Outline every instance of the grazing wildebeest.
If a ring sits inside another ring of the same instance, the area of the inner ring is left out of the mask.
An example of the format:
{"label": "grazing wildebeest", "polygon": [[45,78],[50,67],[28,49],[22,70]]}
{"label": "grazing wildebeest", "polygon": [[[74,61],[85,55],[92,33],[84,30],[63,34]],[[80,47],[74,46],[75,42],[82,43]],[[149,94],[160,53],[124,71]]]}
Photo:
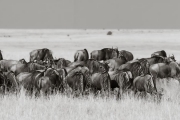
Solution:
{"label": "grazing wildebeest", "polygon": [[79,61],[87,61],[89,59],[89,55],[87,50],[85,49],[83,50],[77,50],[74,56],[74,62]]}
{"label": "grazing wildebeest", "polygon": [[132,76],[129,76],[128,72],[125,72],[117,70],[118,71],[113,71],[109,72],[109,73],[111,80],[111,87],[112,89],[117,88],[119,88],[118,92],[117,96],[118,94],[118,98],[121,98],[123,93],[130,85],[130,80]]}
{"label": "grazing wildebeest", "polygon": [[143,76],[138,76],[134,79],[133,84],[133,90],[135,91],[135,95],[138,91],[141,92],[145,92],[145,94],[150,93],[152,94],[154,91],[154,86],[153,82],[152,77],[151,75],[147,75]]}
{"label": "grazing wildebeest", "polygon": [[19,63],[15,65],[14,65],[9,69],[15,73],[15,75],[17,75],[22,72],[31,72],[37,70],[44,70],[46,67],[42,65],[35,63],[30,62],[26,64]]}
{"label": "grazing wildebeest", "polygon": [[127,62],[133,60],[134,57],[132,53],[128,51],[124,50],[120,50],[122,51],[119,51],[118,57],[119,57],[123,56],[126,60]]}
{"label": "grazing wildebeest", "polygon": [[68,66],[71,62],[67,60],[64,59],[64,58],[60,58],[56,60],[53,60],[52,67],[56,69],[65,68],[63,67],[68,67]]}
{"label": "grazing wildebeest", "polygon": [[180,72],[180,68],[178,64],[179,63],[173,62],[169,62],[171,63],[159,63],[152,65],[151,65],[149,70],[151,74],[153,77],[153,81],[156,92],[157,92],[156,79],[157,78],[165,78],[170,77],[174,78],[177,77],[177,76]]}
{"label": "grazing wildebeest", "polygon": [[52,52],[48,49],[46,48],[42,48],[44,49],[37,49],[30,52],[30,62],[33,62],[35,60],[39,61],[42,60],[42,61],[53,60]]}
{"label": "grazing wildebeest", "polygon": [[104,60],[112,59],[113,58],[117,58],[119,53],[118,49],[109,48],[105,48],[100,50],[95,50],[91,52],[91,59],[94,59],[99,61]]}
{"label": "grazing wildebeest", "polygon": [[158,51],[151,54],[151,58],[152,57],[156,56],[167,57],[167,55],[165,51],[163,50],[159,51]]}
{"label": "grazing wildebeest", "polygon": [[114,71],[118,69],[121,65],[126,63],[127,62],[125,58],[126,57],[120,56],[122,57],[110,59],[105,61],[105,63],[107,63],[109,67],[109,71]]}

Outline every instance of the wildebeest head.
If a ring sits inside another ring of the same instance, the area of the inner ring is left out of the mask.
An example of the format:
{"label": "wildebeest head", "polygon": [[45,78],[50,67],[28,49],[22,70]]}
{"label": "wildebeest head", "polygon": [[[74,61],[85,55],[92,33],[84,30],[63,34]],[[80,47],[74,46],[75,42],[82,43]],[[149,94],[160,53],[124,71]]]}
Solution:
{"label": "wildebeest head", "polygon": [[24,59],[20,59],[19,62],[23,64],[27,64],[26,60]]}
{"label": "wildebeest head", "polygon": [[104,62],[102,62],[102,63],[96,60],[92,59],[88,59],[88,62],[87,60],[86,64],[89,70],[90,74],[101,72],[101,73],[106,72],[108,72],[109,68],[108,64],[107,64]]}
{"label": "wildebeest head", "polygon": [[168,58],[175,62],[176,61],[173,53],[171,57],[170,55]]}
{"label": "wildebeest head", "polygon": [[109,67],[107,63],[105,62],[101,62],[103,63],[99,63],[99,72],[104,73],[109,71]]}

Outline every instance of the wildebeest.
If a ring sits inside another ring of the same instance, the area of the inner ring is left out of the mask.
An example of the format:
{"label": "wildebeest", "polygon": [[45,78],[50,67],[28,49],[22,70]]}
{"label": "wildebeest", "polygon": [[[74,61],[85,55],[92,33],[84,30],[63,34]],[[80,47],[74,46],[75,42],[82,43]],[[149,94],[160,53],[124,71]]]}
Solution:
{"label": "wildebeest", "polygon": [[31,72],[37,70],[44,70],[46,67],[42,65],[35,63],[29,62],[26,64],[19,63],[14,65],[10,68],[10,71],[12,71],[16,74],[14,75],[17,75],[22,72]]}
{"label": "wildebeest", "polygon": [[112,89],[117,88],[119,88],[118,93],[118,99],[120,97],[121,98],[122,97],[122,93],[130,86],[130,80],[132,76],[128,76],[130,75],[126,72],[120,71],[116,70],[118,71],[114,71],[110,72],[109,73],[111,80],[111,87]]}
{"label": "wildebeest", "polygon": [[147,75],[143,76],[138,76],[134,79],[133,84],[133,88],[135,92],[136,95],[136,92],[139,92],[137,91],[141,92],[145,92],[145,94],[148,93],[153,93],[154,89],[154,84],[153,83],[152,76],[150,75]]}
{"label": "wildebeest", "polygon": [[120,50],[122,51],[119,51],[118,57],[119,57],[123,56],[126,60],[127,62],[133,60],[134,57],[132,53],[128,51],[124,50]]}
{"label": "wildebeest", "polygon": [[126,63],[127,62],[125,58],[126,57],[121,56],[120,58],[116,58],[110,59],[105,61],[105,63],[107,63],[109,67],[109,71],[114,71],[118,69],[121,65]]}
{"label": "wildebeest", "polygon": [[94,59],[99,61],[104,60],[112,59],[113,58],[117,58],[119,53],[118,49],[109,48],[105,48],[100,50],[95,50],[91,52],[91,59]]}
{"label": "wildebeest", "polygon": [[68,87],[72,88],[73,93],[74,91],[78,91],[82,94],[84,89],[82,88],[84,88],[83,85],[83,73],[81,71],[81,67],[79,66],[73,69],[74,70],[69,71],[65,79],[66,84],[65,88],[66,90],[70,88]]}
{"label": "wildebeest", "polygon": [[18,83],[20,88],[25,88],[23,89],[27,90],[28,93],[32,94],[34,91],[36,94],[40,92],[40,87],[38,82],[39,78],[43,77],[44,75],[44,73],[39,71],[35,71],[30,73],[28,72],[23,72],[17,75],[16,78],[16,79]]}
{"label": "wildebeest", "polygon": [[30,52],[30,62],[33,62],[35,60],[40,61],[40,60],[44,61],[49,60],[53,60],[53,58],[51,50],[47,49],[48,48],[44,48],[42,49],[37,49]]}
{"label": "wildebeest", "polygon": [[110,77],[108,73],[95,73],[91,75],[93,76],[92,77],[91,80],[92,78],[91,87],[93,91],[93,92],[97,92],[97,90],[100,90],[104,96],[106,91],[107,93],[108,91],[108,95],[110,95],[111,89],[111,81]]}
{"label": "wildebeest", "polygon": [[168,63],[159,63],[152,65],[151,65],[149,70],[151,74],[153,77],[153,81],[156,92],[157,92],[156,79],[157,78],[165,78],[170,77],[174,78],[175,77],[180,73],[180,69],[179,65],[175,62],[172,62]]}
{"label": "wildebeest", "polygon": [[38,84],[39,88],[41,93],[44,94],[49,93],[47,92],[52,92],[52,90],[55,90],[56,92],[60,90],[61,89],[63,84],[63,80],[60,74],[56,69],[52,68],[47,68],[44,72],[44,76],[40,78],[39,77]]}
{"label": "wildebeest", "polygon": [[77,50],[74,56],[74,62],[79,61],[87,61],[89,59],[89,55],[87,50],[85,49],[81,50]]}
{"label": "wildebeest", "polygon": [[11,71],[7,72],[4,72],[4,74],[6,77],[6,85],[7,89],[11,91],[15,91],[19,90],[19,86],[16,79],[15,74]]}
{"label": "wildebeest", "polygon": [[139,61],[135,61],[131,63],[127,63],[121,66],[120,66],[118,70],[123,71],[130,71],[132,73],[132,77],[134,78],[141,75],[144,75],[142,68],[142,67]]}
{"label": "wildebeest", "polygon": [[[98,70],[99,68],[99,71],[93,72],[92,76],[91,77],[91,82],[92,80],[91,84],[91,87],[94,92],[98,91],[96,90],[101,90],[102,94],[106,95],[105,94],[105,92],[108,92],[108,96],[110,95],[111,87],[111,80],[109,74],[108,75],[109,68],[107,64],[101,63],[102,64],[97,66],[99,66]],[[92,67],[91,69],[93,69]],[[106,66],[103,66],[104,65]]]}
{"label": "wildebeest", "polygon": [[151,58],[152,57],[156,56],[167,57],[166,52],[163,50],[159,51],[158,51],[151,54]]}

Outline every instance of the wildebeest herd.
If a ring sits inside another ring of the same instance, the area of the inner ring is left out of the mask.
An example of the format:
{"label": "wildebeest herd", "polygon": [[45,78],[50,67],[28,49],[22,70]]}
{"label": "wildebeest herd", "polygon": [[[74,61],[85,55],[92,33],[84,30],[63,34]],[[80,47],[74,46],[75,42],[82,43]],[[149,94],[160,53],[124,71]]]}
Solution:
{"label": "wildebeest herd", "polygon": [[174,55],[167,57],[166,52],[163,50],[152,53],[150,57],[147,58],[135,59],[132,53],[128,51],[124,50],[119,51],[118,48],[106,48],[99,50],[95,50],[90,53],[90,58],[87,49],[77,50],[74,55],[74,61],[72,62],[63,58],[55,59],[53,57],[51,50],[44,48],[42,49],[37,49],[30,52],[30,61],[26,63],[25,59],[18,60],[4,60],[2,54],[0,54],[0,89],[2,93],[11,92],[19,92],[20,89],[23,88],[30,94],[34,93],[37,95],[46,95],[51,94],[55,92],[66,93],[85,95],[89,93],[97,94],[100,90],[100,94],[109,96],[114,89],[118,88],[117,98],[121,98],[122,94],[127,91],[133,91],[135,95],[138,92],[142,92],[151,94],[158,94],[156,82],[157,78],[167,78],[169,77],[177,79],[180,72],[180,68],[178,63],[176,61]]}

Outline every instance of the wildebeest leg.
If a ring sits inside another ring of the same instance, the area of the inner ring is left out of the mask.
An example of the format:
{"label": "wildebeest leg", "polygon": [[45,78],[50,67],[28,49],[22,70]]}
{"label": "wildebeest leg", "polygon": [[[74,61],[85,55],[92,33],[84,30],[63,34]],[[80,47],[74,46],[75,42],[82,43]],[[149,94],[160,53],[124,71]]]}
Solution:
{"label": "wildebeest leg", "polygon": [[111,80],[109,74],[108,75],[108,86],[107,84],[108,90],[108,97],[111,97]]}
{"label": "wildebeest leg", "polygon": [[156,83],[157,76],[153,76],[152,78],[154,86],[155,91],[157,92],[157,88]]}
{"label": "wildebeest leg", "polygon": [[122,88],[120,86],[119,88],[117,96],[117,99],[122,99]]}
{"label": "wildebeest leg", "polygon": [[83,75],[81,73],[80,78],[80,91],[81,97],[83,94],[84,89],[83,80]]}

